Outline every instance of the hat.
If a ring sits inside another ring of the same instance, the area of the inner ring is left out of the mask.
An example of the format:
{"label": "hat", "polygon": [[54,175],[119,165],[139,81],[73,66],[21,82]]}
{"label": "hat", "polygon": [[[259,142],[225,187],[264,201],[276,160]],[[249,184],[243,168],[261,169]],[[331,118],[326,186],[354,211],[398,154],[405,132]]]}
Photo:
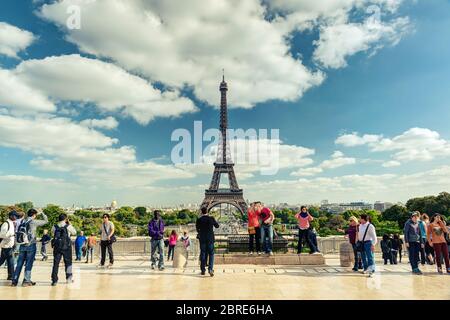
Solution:
{"label": "hat", "polygon": [[12,217],[17,219],[18,218],[20,217],[18,213],[14,210],[12,211],[10,211],[8,215],[10,219],[11,217],[12,219]]}
{"label": "hat", "polygon": [[411,213],[411,217],[417,216],[418,218],[420,215],[421,214],[417,211],[415,211]]}

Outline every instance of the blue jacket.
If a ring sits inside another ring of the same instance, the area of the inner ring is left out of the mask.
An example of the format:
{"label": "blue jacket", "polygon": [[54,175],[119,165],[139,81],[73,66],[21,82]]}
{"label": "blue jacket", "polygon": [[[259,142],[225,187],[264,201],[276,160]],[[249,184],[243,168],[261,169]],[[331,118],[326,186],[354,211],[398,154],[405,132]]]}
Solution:
{"label": "blue jacket", "polygon": [[414,228],[414,224],[412,220],[410,219],[405,223],[403,233],[404,231],[404,237],[405,243],[412,242],[418,242],[422,243],[423,239],[422,232],[420,227],[420,223],[419,222],[417,228]]}
{"label": "blue jacket", "polygon": [[153,240],[158,240],[163,239],[164,231],[164,223],[162,219],[157,220],[153,219],[149,222],[148,227],[148,231],[149,235],[152,239]]}

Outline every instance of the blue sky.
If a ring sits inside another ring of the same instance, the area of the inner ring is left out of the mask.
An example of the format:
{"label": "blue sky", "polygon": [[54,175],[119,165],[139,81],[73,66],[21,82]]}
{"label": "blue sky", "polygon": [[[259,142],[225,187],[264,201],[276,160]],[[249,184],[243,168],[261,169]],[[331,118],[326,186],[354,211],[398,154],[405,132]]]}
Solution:
{"label": "blue sky", "polygon": [[[310,203],[326,199],[333,201],[405,201],[411,197],[449,191],[450,119],[449,97],[450,51],[450,3],[444,0],[422,1],[391,0],[371,1],[337,1],[333,5],[318,1],[251,1],[236,8],[240,13],[231,18],[233,1],[221,1],[209,8],[199,0],[189,8],[164,6],[160,1],[130,1],[123,7],[103,1],[22,1],[4,0],[0,7],[0,84],[4,89],[0,93],[0,160],[0,204],[31,200],[40,205],[51,202],[66,205],[102,205],[115,199],[121,204],[169,204],[201,202],[203,189],[209,184],[213,166],[206,164],[178,167],[171,162],[170,153],[176,143],[169,139],[176,128],[193,129],[193,121],[202,121],[204,129],[217,127],[221,69],[225,66],[230,100],[229,123],[232,128],[280,129],[280,156],[283,165],[276,175],[265,176],[254,166],[236,166],[237,176],[247,198],[271,202]],[[81,30],[66,28],[67,6],[76,4],[81,8]],[[381,11],[381,20],[373,22],[366,9],[375,3]],[[258,9],[278,16],[277,22],[264,20]],[[154,17],[141,27],[137,21],[144,14]],[[204,21],[204,29],[196,29],[199,21]],[[121,21],[116,19],[118,12],[125,12]],[[101,121],[93,125],[92,118]]]}

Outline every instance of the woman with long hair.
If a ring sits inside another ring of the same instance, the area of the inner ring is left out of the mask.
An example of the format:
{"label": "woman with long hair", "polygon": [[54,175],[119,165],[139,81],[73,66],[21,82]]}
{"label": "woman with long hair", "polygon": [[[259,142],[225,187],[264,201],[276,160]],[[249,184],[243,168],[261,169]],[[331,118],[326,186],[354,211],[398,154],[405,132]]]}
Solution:
{"label": "woman with long hair", "polygon": [[435,213],[432,217],[428,229],[427,236],[428,244],[434,248],[435,254],[435,260],[437,267],[437,272],[443,274],[441,260],[445,260],[446,272],[450,274],[449,254],[445,237],[445,233],[448,233],[446,226],[441,217],[440,214]]}

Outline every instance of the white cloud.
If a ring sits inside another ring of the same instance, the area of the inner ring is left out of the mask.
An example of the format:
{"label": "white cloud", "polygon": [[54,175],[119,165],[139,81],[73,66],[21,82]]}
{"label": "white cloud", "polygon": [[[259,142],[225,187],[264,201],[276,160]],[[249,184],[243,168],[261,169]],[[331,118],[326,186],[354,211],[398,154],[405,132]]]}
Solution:
{"label": "white cloud", "polygon": [[[326,178],[321,177],[313,178],[303,178],[292,180],[275,180],[268,182],[261,182],[257,184],[243,184],[246,198],[253,199],[261,199],[267,203],[275,203],[284,202],[300,204],[307,204],[316,203],[323,199],[327,199],[334,202],[349,201],[358,201],[363,200],[372,202],[378,200],[397,202],[398,201],[405,201],[413,197],[434,194],[450,189],[450,179],[447,178],[450,174],[450,166],[442,166],[427,171],[405,174],[401,175],[397,174],[383,174],[349,175]],[[269,194],[266,190],[270,190]]]}
{"label": "white cloud", "polygon": [[368,145],[370,152],[392,152],[392,161],[388,162],[383,166],[395,166],[402,162],[419,161],[429,161],[437,158],[450,156],[450,141],[441,138],[439,133],[426,128],[416,128],[410,129],[399,135],[392,138],[384,138],[380,135],[365,135],[361,136],[357,133],[348,134],[342,135],[336,139],[335,143],[350,147],[361,145]]}
{"label": "white cloud", "polygon": [[387,161],[382,164],[382,166],[387,168],[392,167],[396,167],[401,165],[402,164],[398,161],[392,160],[391,161]]}
{"label": "white cloud", "polygon": [[[215,1],[160,1],[146,2],[138,0],[132,0],[124,2],[96,1],[85,1],[82,8],[82,27],[79,31],[66,29],[67,6],[81,1],[71,0],[42,6],[40,13],[42,17],[56,23],[68,33],[68,40],[77,44],[82,51],[98,56],[109,57],[129,70],[135,70],[144,74],[151,79],[159,81],[171,87],[182,88],[186,85],[192,87],[196,96],[212,105],[218,105],[217,90],[222,68],[225,68],[226,77],[229,81],[231,94],[229,99],[230,105],[248,108],[259,102],[275,99],[292,101],[297,99],[310,87],[320,84],[324,77],[319,71],[315,73],[307,69],[300,60],[294,58],[289,54],[290,46],[275,25],[264,19],[264,8],[258,0],[238,1],[221,0]],[[104,23],[104,21],[121,21],[127,19],[127,24]]]}
{"label": "white cloud", "polygon": [[110,116],[104,119],[87,119],[80,122],[80,124],[89,128],[107,129],[111,130],[117,128],[119,123],[118,122],[115,118]]}
{"label": "white cloud", "polygon": [[0,105],[12,110],[17,113],[51,112],[56,111],[56,107],[47,97],[47,96],[40,91],[26,84],[11,71],[0,69]]}
{"label": "white cloud", "polygon": [[117,139],[109,137],[100,132],[74,122],[66,118],[57,118],[41,117],[26,119],[0,115],[0,146],[16,148],[29,152],[36,156],[30,163],[42,170],[68,172],[79,178],[84,183],[95,183],[112,187],[129,187],[150,185],[158,180],[192,178],[193,174],[170,165],[160,165],[150,161],[137,162],[136,152],[134,148],[130,146],[113,147],[119,143]]}
{"label": "white cloud", "polygon": [[365,134],[361,136],[356,132],[355,132],[351,134],[344,134],[339,136],[335,141],[336,144],[345,146],[346,147],[351,147],[363,145],[370,143],[375,142],[380,140],[382,136],[370,134]]}
{"label": "white cloud", "polygon": [[0,54],[2,54],[14,58],[18,58],[17,53],[27,48],[35,39],[34,35],[30,32],[16,27],[4,22],[0,22]]}
{"label": "white cloud", "polygon": [[344,166],[354,164],[356,163],[356,159],[351,157],[347,157],[340,151],[336,151],[331,155],[331,159],[325,160],[320,164],[318,166],[314,167],[303,168],[298,170],[291,173],[292,176],[312,176],[321,173],[325,170],[338,168]]}
{"label": "white cloud", "polygon": [[17,66],[13,73],[26,86],[44,93],[56,101],[78,101],[95,103],[101,111],[112,112],[120,111],[131,116],[141,124],[146,124],[155,117],[164,117],[177,116],[186,112],[195,112],[196,108],[190,99],[181,97],[177,91],[171,91],[161,92],[144,79],[129,73],[113,64],[94,59],[87,58],[74,54],[70,55],[48,57],[41,60],[26,60]]}
{"label": "white cloud", "polygon": [[409,19],[404,17],[395,19],[387,24],[371,17],[362,23],[350,23],[346,22],[333,24],[321,27],[320,38],[315,43],[317,47],[314,52],[314,60],[323,66],[329,68],[341,68],[347,65],[346,58],[357,53],[370,50],[374,51],[378,50],[387,44],[392,45],[397,44],[400,40],[409,30]]}

